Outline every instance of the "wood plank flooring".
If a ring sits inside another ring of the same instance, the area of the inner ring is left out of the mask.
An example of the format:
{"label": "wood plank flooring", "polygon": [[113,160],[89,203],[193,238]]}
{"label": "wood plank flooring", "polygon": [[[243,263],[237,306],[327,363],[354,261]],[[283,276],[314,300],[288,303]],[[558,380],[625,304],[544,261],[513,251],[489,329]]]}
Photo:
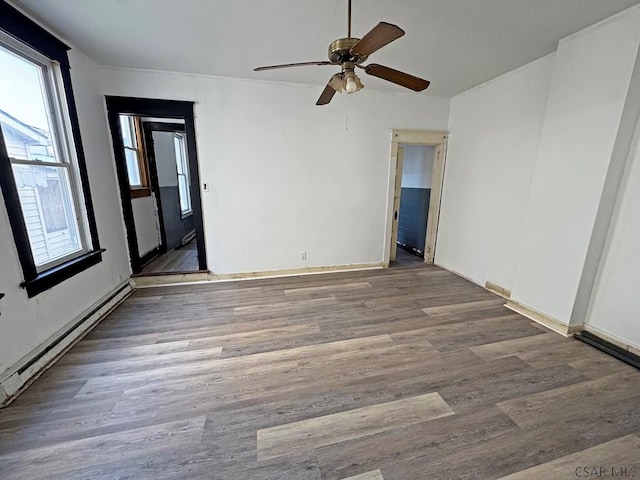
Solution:
{"label": "wood plank flooring", "polygon": [[185,246],[170,251],[155,258],[142,268],[143,273],[159,273],[182,272],[193,272],[199,270],[196,241],[193,240]]}
{"label": "wood plank flooring", "polygon": [[368,406],[346,411],[263,429],[257,432],[257,451],[259,460],[292,453],[297,450],[311,450],[320,446],[334,444],[384,431],[430,420],[454,414],[452,410],[436,392],[424,395]]}
{"label": "wood plank flooring", "polygon": [[503,307],[500,298],[448,272],[401,255],[395,267],[389,269],[211,284],[185,285],[140,289],[0,414],[0,479],[75,479],[388,480],[535,478],[571,479],[590,467],[640,474],[640,372],[580,342],[554,334]]}

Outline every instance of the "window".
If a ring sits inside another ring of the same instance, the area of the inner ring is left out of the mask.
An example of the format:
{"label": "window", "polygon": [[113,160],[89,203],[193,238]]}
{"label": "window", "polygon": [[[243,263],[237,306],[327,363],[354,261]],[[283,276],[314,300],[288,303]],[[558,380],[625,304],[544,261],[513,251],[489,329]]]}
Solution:
{"label": "window", "polygon": [[192,213],[190,186],[190,180],[184,135],[178,134],[174,134],[174,147],[177,166],[178,183],[181,211],[182,215],[186,216]]}
{"label": "window", "polygon": [[149,185],[144,151],[141,147],[142,143],[141,138],[140,118],[135,116],[127,115],[120,115],[119,118],[121,135],[124,147],[125,157],[130,188],[134,197],[150,195]]}
{"label": "window", "polygon": [[[68,99],[72,97],[66,46],[5,3],[0,1],[0,183],[24,275],[24,284],[30,297],[45,290],[101,260],[94,217],[88,187],[75,105]],[[22,35],[30,40],[30,44],[19,41]]]}
{"label": "window", "polygon": [[58,102],[51,68],[24,48],[14,51],[0,46],[0,70],[5,83],[9,78],[11,83],[3,86],[0,102],[0,123],[17,190],[35,264],[38,271],[43,271],[87,249],[82,234],[82,225],[77,215],[80,208],[78,189],[74,184],[74,177],[68,155],[64,150],[66,146],[61,122],[55,112],[55,106]]}

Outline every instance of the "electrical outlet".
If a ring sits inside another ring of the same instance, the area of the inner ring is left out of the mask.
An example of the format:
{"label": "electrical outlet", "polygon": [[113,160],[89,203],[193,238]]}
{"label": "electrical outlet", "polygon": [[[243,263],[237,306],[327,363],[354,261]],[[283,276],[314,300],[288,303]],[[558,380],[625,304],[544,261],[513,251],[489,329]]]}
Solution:
{"label": "electrical outlet", "polygon": [[300,260],[302,261],[306,261],[307,259],[307,252],[305,251],[301,251],[300,254]]}

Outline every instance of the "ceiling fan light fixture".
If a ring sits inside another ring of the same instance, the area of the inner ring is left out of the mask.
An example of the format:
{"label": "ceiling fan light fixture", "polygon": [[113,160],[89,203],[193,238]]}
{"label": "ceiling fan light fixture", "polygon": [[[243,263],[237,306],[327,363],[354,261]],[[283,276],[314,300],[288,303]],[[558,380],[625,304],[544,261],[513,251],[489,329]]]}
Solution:
{"label": "ceiling fan light fixture", "polygon": [[356,75],[354,71],[348,71],[345,75],[345,91],[349,94],[355,93],[364,87],[358,76]]}
{"label": "ceiling fan light fixture", "polygon": [[341,93],[345,87],[345,83],[344,76],[343,74],[335,74],[331,79],[328,84],[331,88],[337,92]]}

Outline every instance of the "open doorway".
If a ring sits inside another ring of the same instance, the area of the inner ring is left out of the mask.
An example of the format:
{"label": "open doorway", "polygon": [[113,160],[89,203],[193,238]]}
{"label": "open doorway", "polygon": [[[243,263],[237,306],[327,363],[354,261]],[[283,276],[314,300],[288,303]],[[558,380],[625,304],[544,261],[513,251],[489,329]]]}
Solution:
{"label": "open doorway", "polygon": [[436,236],[439,216],[441,192],[443,179],[447,136],[446,132],[406,130],[393,130],[390,161],[390,191],[387,232],[385,254],[385,264],[396,262],[405,264],[419,262],[434,263]]}
{"label": "open doorway", "polygon": [[132,270],[135,275],[154,275],[206,271],[206,262],[199,186],[200,182],[197,163],[193,114],[193,103],[121,97],[107,97],[107,108],[113,143]]}
{"label": "open doorway", "polygon": [[184,120],[141,117],[145,154],[153,176],[157,181],[153,181],[154,198],[156,203],[158,230],[160,237],[160,251],[158,255],[143,262],[142,273],[192,272],[199,270],[195,234],[195,225],[191,197],[191,184]]}
{"label": "open doorway", "polygon": [[398,219],[397,247],[420,259],[424,259],[429,206],[432,186],[432,177],[435,154],[435,146],[427,145],[420,145],[400,144],[398,148],[398,155],[402,157],[401,192]]}

